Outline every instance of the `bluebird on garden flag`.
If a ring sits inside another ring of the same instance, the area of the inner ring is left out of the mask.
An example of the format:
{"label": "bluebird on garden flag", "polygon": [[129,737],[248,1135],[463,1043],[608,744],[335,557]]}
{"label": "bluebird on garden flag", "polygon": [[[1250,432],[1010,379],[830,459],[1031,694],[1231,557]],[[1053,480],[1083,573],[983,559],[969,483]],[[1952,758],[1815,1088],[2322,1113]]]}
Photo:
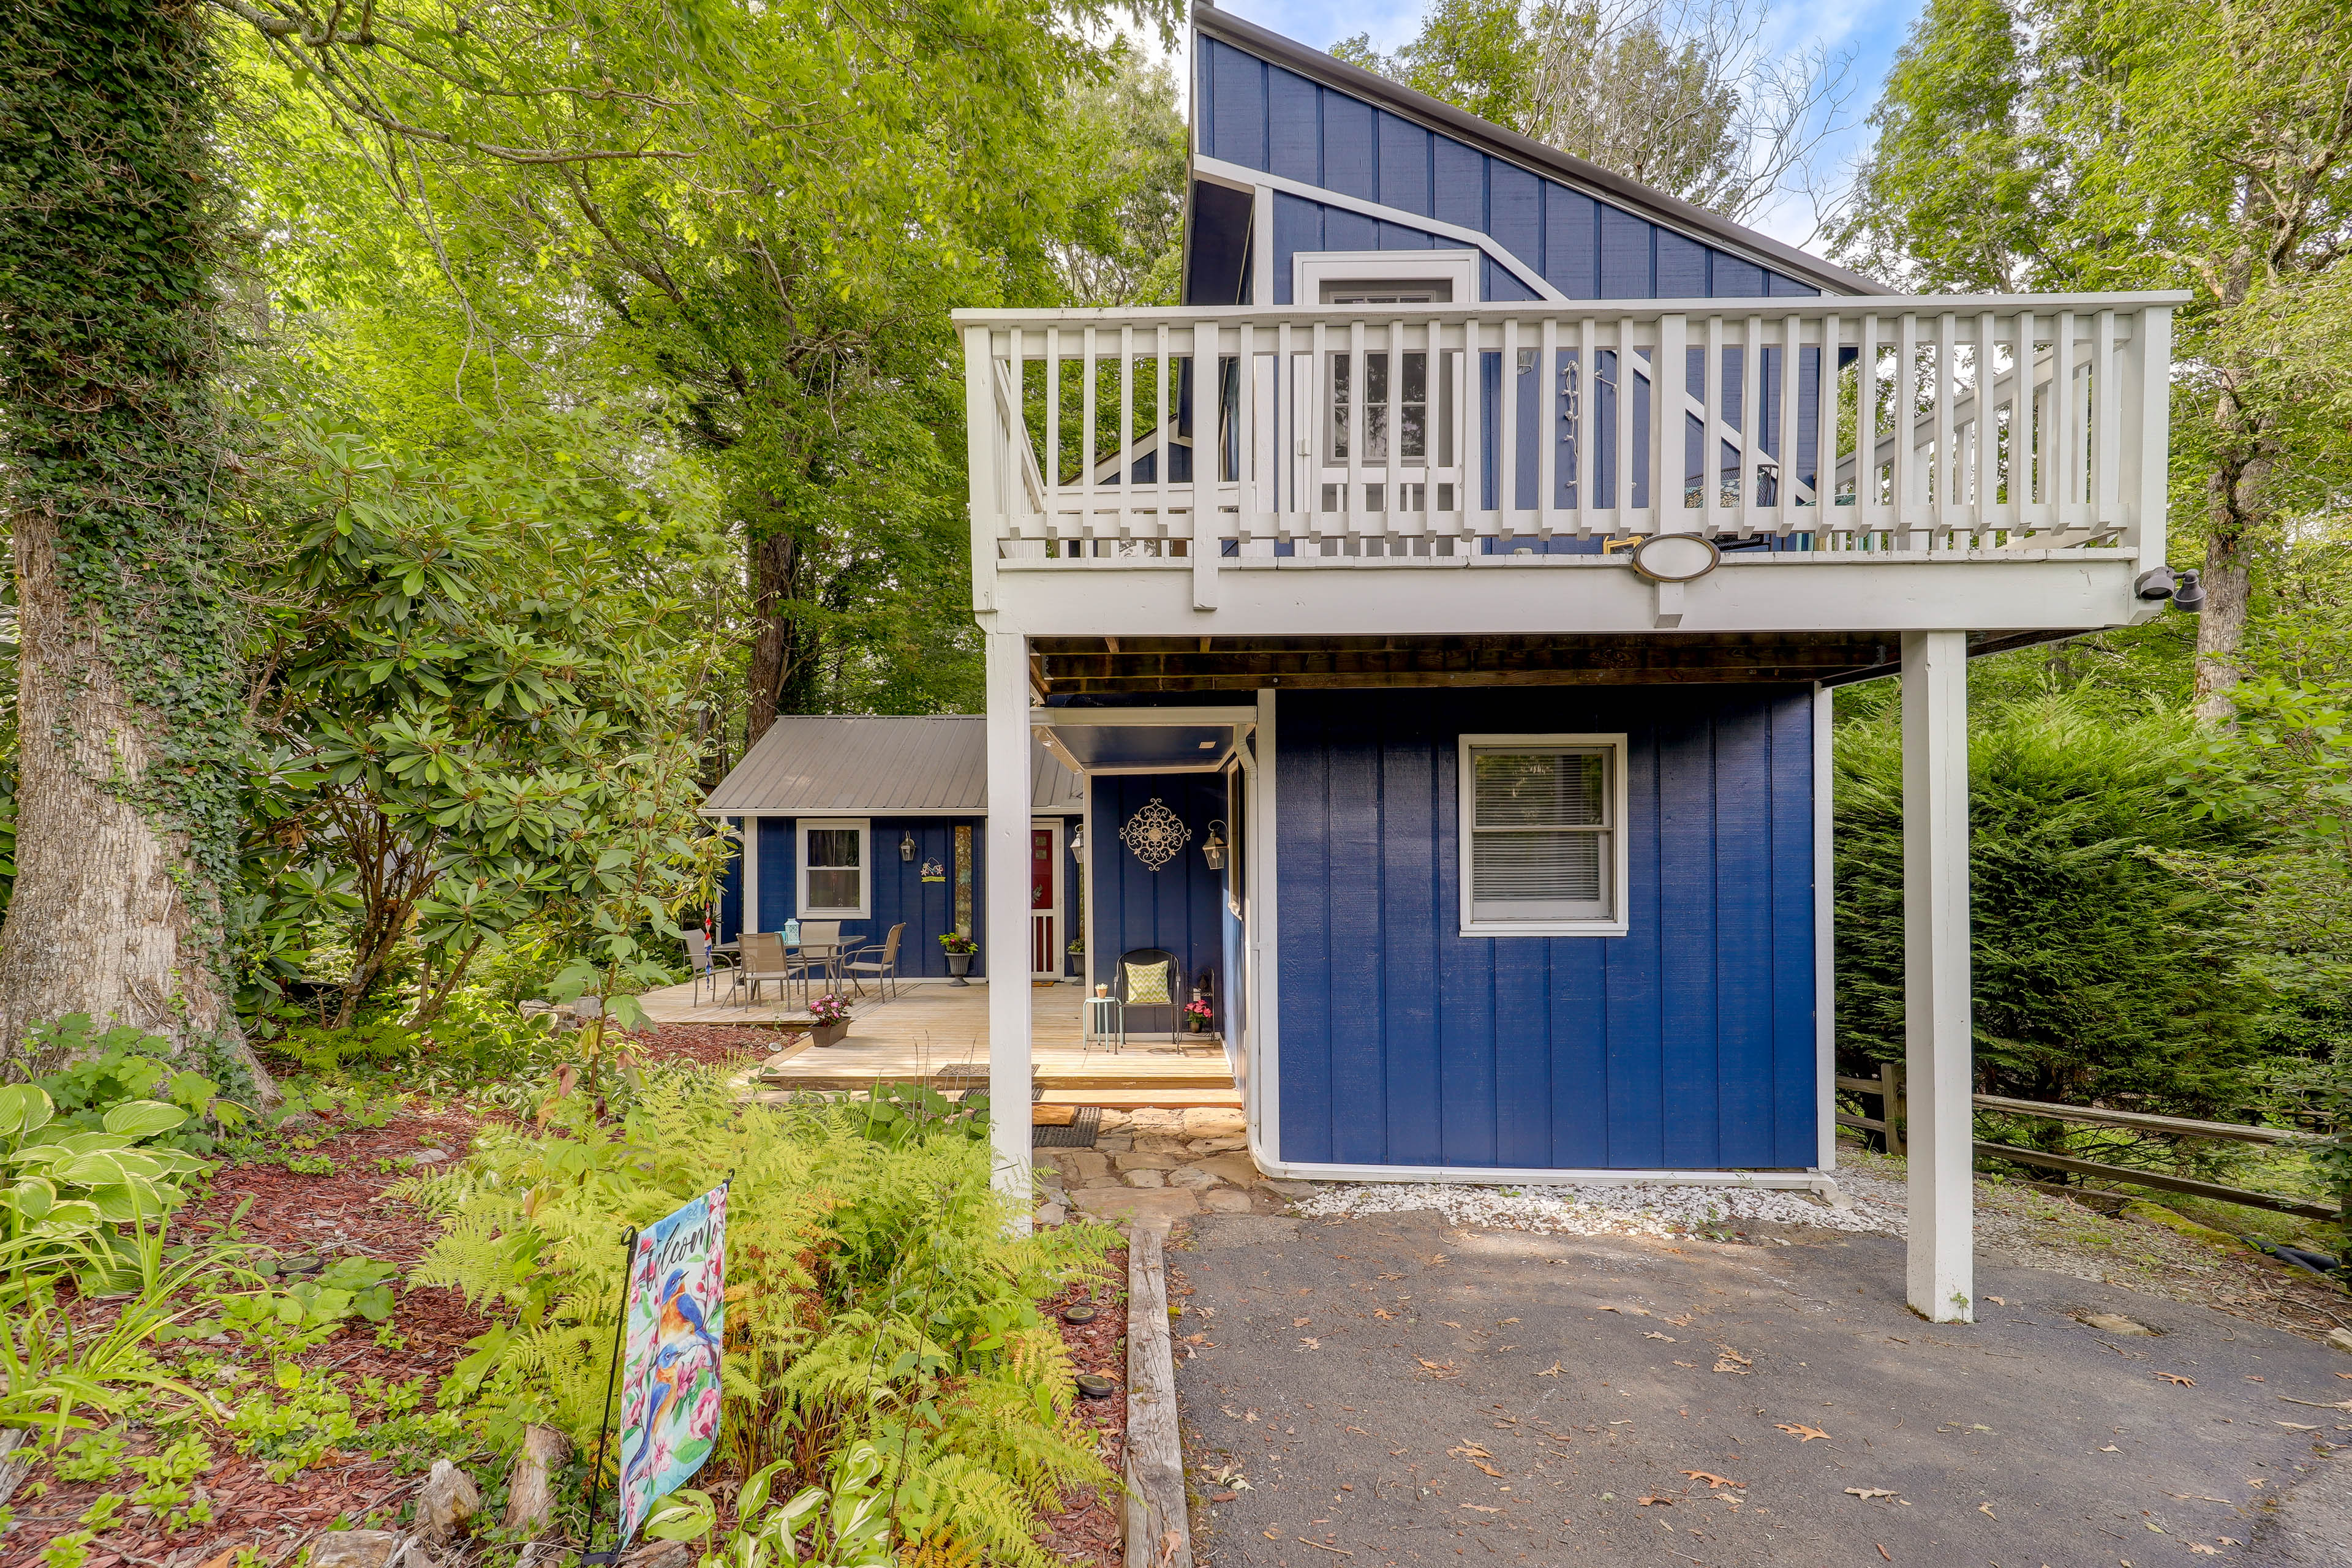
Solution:
{"label": "bluebird on garden flag", "polygon": [[632,1250],[625,1315],[620,1451],[621,1546],[625,1548],[658,1500],[688,1480],[707,1459],[717,1439],[720,1420],[725,1263],[724,1240],[728,1184],[723,1183],[638,1234]]}

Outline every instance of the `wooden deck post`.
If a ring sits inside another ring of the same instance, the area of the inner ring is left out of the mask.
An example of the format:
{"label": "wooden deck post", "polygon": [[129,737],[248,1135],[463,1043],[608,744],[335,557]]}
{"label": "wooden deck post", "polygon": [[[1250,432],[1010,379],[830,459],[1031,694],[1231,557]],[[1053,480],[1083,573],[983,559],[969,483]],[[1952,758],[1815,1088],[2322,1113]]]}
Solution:
{"label": "wooden deck post", "polygon": [[1033,1190],[1030,1105],[1032,1077],[1031,1005],[1028,957],[1031,752],[1026,638],[1020,634],[986,632],[987,818],[982,864],[985,868],[984,916],[981,933],[988,986],[990,1095],[994,1185],[1016,1202],[1013,1230],[1025,1236],[1031,1227]]}
{"label": "wooden deck post", "polygon": [[[1958,630],[1904,633],[1901,683],[1904,767],[1906,993],[1909,1237],[1906,1295],[1911,1307],[1931,1321],[1973,1321],[1971,1028],[1969,965],[1969,793],[1966,635]],[[1898,1107],[1889,1101],[1885,1116],[1892,1131]]]}

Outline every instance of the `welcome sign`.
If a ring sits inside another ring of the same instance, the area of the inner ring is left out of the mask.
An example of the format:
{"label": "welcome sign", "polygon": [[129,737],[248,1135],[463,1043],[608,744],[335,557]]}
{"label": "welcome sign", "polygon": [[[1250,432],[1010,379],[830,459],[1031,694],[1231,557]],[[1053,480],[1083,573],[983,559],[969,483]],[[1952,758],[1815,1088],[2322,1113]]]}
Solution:
{"label": "welcome sign", "polygon": [[719,1433],[721,1406],[720,1362],[724,1332],[724,1242],[728,1184],[722,1184],[639,1234],[632,1250],[624,1322],[620,1464],[621,1546],[625,1548],[658,1500],[688,1480],[708,1458]]}

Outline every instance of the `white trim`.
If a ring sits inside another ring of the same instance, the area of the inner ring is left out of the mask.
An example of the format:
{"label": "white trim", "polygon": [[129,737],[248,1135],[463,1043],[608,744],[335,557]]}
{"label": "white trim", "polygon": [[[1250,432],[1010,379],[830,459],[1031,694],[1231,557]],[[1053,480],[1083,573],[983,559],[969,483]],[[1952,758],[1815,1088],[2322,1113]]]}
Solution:
{"label": "white trim", "polygon": [[[871,822],[869,818],[805,817],[793,819],[795,919],[871,920],[873,868]],[[806,837],[813,830],[835,830],[853,829],[859,835],[859,894],[856,907],[813,907],[808,889],[809,863]]]}
{"label": "white trim", "polygon": [[1490,236],[1450,223],[1361,199],[1302,182],[1195,153],[1192,161],[1194,173],[1213,176],[1220,184],[1254,184],[1432,234],[1479,250],[1511,273],[1537,294],[1538,300],[1566,302],[1566,296]]}
{"label": "white trim", "polygon": [[1274,287],[1274,192],[1270,186],[1254,184],[1251,252],[1252,300],[1255,304],[1270,304]]}
{"label": "white trim", "polygon": [[758,932],[759,921],[758,816],[744,814],[740,819],[743,825],[740,849],[742,868],[742,907],[736,935],[739,940],[746,931]]}
{"label": "white trim", "polygon": [[[1608,937],[1627,935],[1631,925],[1629,795],[1626,733],[1462,734],[1457,737],[1457,793],[1458,935],[1465,937]],[[1611,836],[1610,915],[1592,919],[1533,921],[1480,921],[1475,918],[1472,860],[1474,784],[1471,757],[1474,749],[1570,747],[1607,748],[1609,754],[1610,817],[1605,829]]]}
{"label": "white trim", "polygon": [[[1461,248],[1421,251],[1300,251],[1293,254],[1293,300],[1321,308],[1321,288],[1331,283],[1442,280],[1449,284],[1454,299],[1432,304],[1478,301],[1477,250]],[[1370,307],[1332,306],[1331,310],[1370,309]]]}
{"label": "white trim", "polygon": [[1268,1175],[1280,1179],[1328,1181],[1438,1183],[1517,1185],[1601,1184],[1630,1185],[1658,1184],[1785,1190],[1834,1191],[1833,1178],[1824,1171],[1630,1170],[1614,1168],[1538,1169],[1415,1165],[1372,1165],[1308,1163],[1285,1164],[1259,1156],[1256,1161]]}
{"label": "white trim", "polygon": [[983,632],[988,796],[992,805],[976,844],[990,869],[975,907],[988,972],[1008,984],[988,986],[988,1055],[992,1104],[1015,1109],[991,1120],[992,1187],[1005,1202],[1006,1229],[1014,1238],[1031,1234],[1035,1204],[1029,1118],[1017,1113],[1030,1100],[1033,1079],[1031,986],[1011,963],[1014,944],[1025,943],[1028,893],[1026,875],[1013,872],[1029,852],[1031,757],[1028,647],[1025,637],[992,627]]}
{"label": "white trim", "polygon": [[1824,1170],[1834,1170],[1837,1142],[1835,1115],[1834,975],[1833,742],[1834,689],[1816,683],[1813,702],[1813,855],[1818,1165]]}
{"label": "white trim", "polygon": [[1034,728],[1190,727],[1245,726],[1258,721],[1259,710],[1246,707],[1156,707],[1152,708],[1068,708],[1032,710],[1030,717]]}
{"label": "white trim", "polygon": [[1262,688],[1257,694],[1251,829],[1255,841],[1247,870],[1252,884],[1249,947],[1255,962],[1255,992],[1250,1012],[1244,1090],[1246,1133],[1253,1160],[1268,1172],[1279,1169],[1279,1037],[1280,966],[1279,956],[1276,789],[1277,691]]}
{"label": "white trim", "polygon": [[1966,633],[1949,630],[1905,633],[1902,640],[1901,710],[1903,764],[1905,990],[1907,1181],[1906,1301],[1930,1321],[1974,1321],[1973,1240],[1972,1058],[1969,931],[1968,682]]}

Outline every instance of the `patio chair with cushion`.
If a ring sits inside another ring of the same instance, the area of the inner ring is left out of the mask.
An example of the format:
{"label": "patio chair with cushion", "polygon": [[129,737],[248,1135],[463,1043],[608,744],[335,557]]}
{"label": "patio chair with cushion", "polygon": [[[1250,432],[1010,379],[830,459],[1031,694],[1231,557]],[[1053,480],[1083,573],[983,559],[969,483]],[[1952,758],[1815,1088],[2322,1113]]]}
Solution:
{"label": "patio chair with cushion", "polygon": [[738,975],[740,987],[748,987],[748,1002],[754,1005],[759,1001],[761,984],[773,981],[782,997],[794,973],[786,958],[781,933],[745,933],[740,940],[741,962]]}
{"label": "patio chair with cushion", "polygon": [[731,990],[740,984],[740,971],[734,963],[715,953],[708,933],[701,929],[688,929],[683,934],[694,990],[689,994],[698,1003],[703,983],[709,982],[715,1005],[722,976]]}
{"label": "patio chair with cushion", "polygon": [[855,950],[848,954],[842,971],[862,995],[864,988],[856,978],[863,973],[876,977],[877,993],[882,994],[886,1000],[895,998],[898,980],[897,966],[899,945],[906,927],[903,921],[891,927],[883,943]]}
{"label": "patio chair with cushion", "polygon": [[1125,1033],[1132,1034],[1163,1028],[1172,1041],[1176,1037],[1181,1003],[1178,994],[1181,972],[1173,952],[1159,949],[1137,949],[1122,953],[1114,989],[1121,1003],[1127,1024]]}

